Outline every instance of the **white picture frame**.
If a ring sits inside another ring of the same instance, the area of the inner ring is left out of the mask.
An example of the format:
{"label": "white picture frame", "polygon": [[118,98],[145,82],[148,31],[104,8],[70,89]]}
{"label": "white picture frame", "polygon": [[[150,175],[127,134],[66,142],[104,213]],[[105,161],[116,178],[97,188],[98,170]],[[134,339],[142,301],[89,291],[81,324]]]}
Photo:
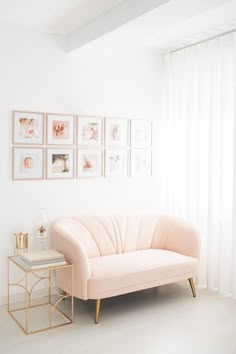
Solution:
{"label": "white picture frame", "polygon": [[128,175],[128,151],[124,149],[106,149],[105,152],[105,177],[127,177]]}
{"label": "white picture frame", "polygon": [[77,158],[77,177],[79,178],[83,177],[84,178],[98,178],[103,176],[103,153],[102,149],[78,149]]}
{"label": "white picture frame", "polygon": [[47,113],[46,115],[47,127],[47,145],[73,145],[75,140],[75,117],[74,115],[66,114],[61,114]]}
{"label": "white picture frame", "polygon": [[152,175],[152,151],[149,149],[132,149],[131,152],[131,177],[151,177]]}
{"label": "white picture frame", "polygon": [[13,111],[13,127],[12,131],[13,131],[12,141],[13,145],[42,145],[44,142],[44,113],[39,112],[19,111]]}
{"label": "white picture frame", "polygon": [[110,118],[105,118],[105,142],[106,146],[113,147],[121,147],[126,148],[128,144],[128,122],[130,122],[126,119]]}
{"label": "white picture frame", "polygon": [[15,180],[28,180],[43,179],[44,175],[43,166],[44,165],[43,161],[44,159],[43,148],[29,147],[13,147],[13,159],[12,178]]}
{"label": "white picture frame", "polygon": [[131,122],[131,147],[134,148],[150,148],[152,145],[152,123],[150,120],[132,119]]}
{"label": "white picture frame", "polygon": [[77,144],[81,146],[85,146],[98,147],[102,145],[103,141],[103,118],[99,117],[78,116],[77,119]]}
{"label": "white picture frame", "polygon": [[48,148],[47,151],[47,161],[46,178],[49,179],[70,179],[74,178],[74,149],[72,148]]}

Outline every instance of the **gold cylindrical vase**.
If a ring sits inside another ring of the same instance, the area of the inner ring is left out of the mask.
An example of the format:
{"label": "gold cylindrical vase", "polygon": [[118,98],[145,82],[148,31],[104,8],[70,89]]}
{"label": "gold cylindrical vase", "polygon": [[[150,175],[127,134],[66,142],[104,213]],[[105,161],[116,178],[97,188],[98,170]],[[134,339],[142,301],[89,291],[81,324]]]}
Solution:
{"label": "gold cylindrical vase", "polygon": [[18,250],[27,250],[28,248],[28,233],[24,232],[20,232],[20,233],[13,234],[15,235],[15,254],[18,254]]}

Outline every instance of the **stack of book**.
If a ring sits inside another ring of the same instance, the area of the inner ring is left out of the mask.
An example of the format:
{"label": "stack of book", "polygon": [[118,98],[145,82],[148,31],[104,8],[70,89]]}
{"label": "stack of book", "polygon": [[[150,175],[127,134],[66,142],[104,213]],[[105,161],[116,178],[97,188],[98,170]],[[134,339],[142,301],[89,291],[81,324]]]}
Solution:
{"label": "stack of book", "polygon": [[58,266],[67,264],[64,255],[52,249],[48,249],[50,250],[45,250],[38,252],[34,252],[23,254],[21,255],[21,259],[25,264],[26,265],[35,269],[38,268],[43,268],[53,266]]}

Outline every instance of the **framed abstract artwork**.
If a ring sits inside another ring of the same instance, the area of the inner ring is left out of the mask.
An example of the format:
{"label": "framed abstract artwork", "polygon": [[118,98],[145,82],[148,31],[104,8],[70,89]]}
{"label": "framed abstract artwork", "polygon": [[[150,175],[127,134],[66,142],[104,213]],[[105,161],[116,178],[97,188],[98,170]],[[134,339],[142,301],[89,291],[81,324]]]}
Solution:
{"label": "framed abstract artwork", "polygon": [[26,145],[30,144],[35,145],[39,145],[43,144],[44,140],[44,113],[37,112],[19,111],[13,111],[13,144],[22,144]]}
{"label": "framed abstract artwork", "polygon": [[57,148],[53,149],[47,149],[47,176],[45,176],[49,179],[64,179],[73,178],[74,176],[74,152],[72,148]]}
{"label": "framed abstract artwork", "polygon": [[102,177],[103,173],[103,151],[98,149],[80,149],[78,150],[77,169],[77,173],[78,177]]}
{"label": "framed abstract artwork", "polygon": [[74,143],[75,127],[74,129],[75,123],[75,118],[73,115],[63,114],[48,114],[46,115],[47,119],[47,144],[50,145],[73,145]]}
{"label": "framed abstract artwork", "polygon": [[77,131],[77,143],[78,145],[89,146],[101,146],[103,141],[103,118],[95,117],[85,117],[79,116],[77,126],[78,126]]}
{"label": "framed abstract artwork", "polygon": [[13,173],[12,178],[16,180],[37,179],[43,179],[43,148],[23,148],[14,147],[13,150]]}
{"label": "framed abstract artwork", "polygon": [[119,149],[106,149],[105,154],[105,176],[108,177],[127,177],[128,175],[128,155],[127,150]]}
{"label": "framed abstract artwork", "polygon": [[149,149],[146,150],[142,149],[132,149],[131,152],[131,177],[150,177],[152,174],[152,151]]}
{"label": "framed abstract artwork", "polygon": [[131,147],[138,148],[146,148],[151,147],[152,143],[152,122],[148,120],[133,120],[135,119],[131,120]]}
{"label": "framed abstract artwork", "polygon": [[113,147],[127,147],[128,141],[128,121],[129,120],[125,119],[106,118],[105,121],[105,142],[106,146]]}

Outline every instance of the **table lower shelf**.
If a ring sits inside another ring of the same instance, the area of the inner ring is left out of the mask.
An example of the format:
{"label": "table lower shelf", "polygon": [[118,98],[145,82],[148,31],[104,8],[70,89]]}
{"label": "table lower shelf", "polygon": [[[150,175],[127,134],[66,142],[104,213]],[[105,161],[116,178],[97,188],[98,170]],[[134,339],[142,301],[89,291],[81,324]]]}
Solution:
{"label": "table lower shelf", "polygon": [[24,332],[26,334],[31,334],[62,326],[72,323],[72,319],[66,313],[70,307],[70,300],[63,300],[62,306],[58,307],[57,305],[48,303],[48,302],[43,303],[34,305],[27,308],[22,304],[18,304],[17,308],[8,311],[11,316]]}

